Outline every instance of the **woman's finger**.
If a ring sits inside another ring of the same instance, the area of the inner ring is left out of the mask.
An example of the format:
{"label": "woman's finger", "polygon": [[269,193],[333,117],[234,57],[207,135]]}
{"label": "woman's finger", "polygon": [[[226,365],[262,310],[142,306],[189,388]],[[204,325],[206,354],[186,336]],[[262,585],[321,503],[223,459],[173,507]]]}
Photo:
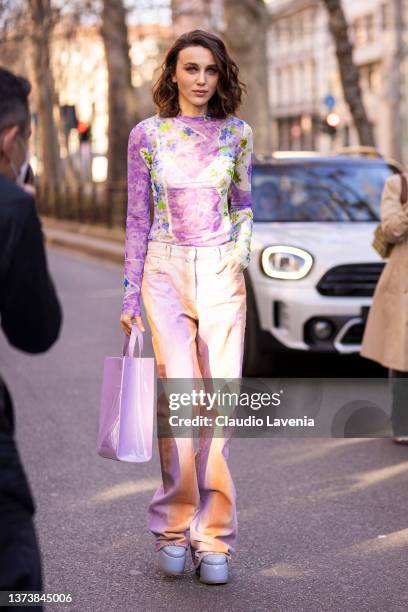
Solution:
{"label": "woman's finger", "polygon": [[133,324],[134,323],[135,323],[139,330],[143,332],[145,331],[144,325],[141,316],[137,316],[132,319]]}
{"label": "woman's finger", "polygon": [[122,320],[121,323],[122,330],[128,335],[130,335],[131,331],[131,324],[130,322],[126,320]]}

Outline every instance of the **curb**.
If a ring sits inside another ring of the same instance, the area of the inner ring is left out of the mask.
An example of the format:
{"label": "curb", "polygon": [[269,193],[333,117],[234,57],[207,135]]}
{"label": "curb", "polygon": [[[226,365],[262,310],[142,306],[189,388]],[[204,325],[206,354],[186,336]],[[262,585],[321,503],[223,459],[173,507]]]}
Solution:
{"label": "curb", "polygon": [[124,247],[117,242],[104,240],[83,234],[75,234],[65,231],[47,227],[43,227],[43,232],[46,244],[52,246],[60,247],[71,251],[78,252],[91,256],[97,259],[107,260],[114,263],[123,265],[124,261]]}
{"label": "curb", "polygon": [[53,229],[63,231],[76,236],[78,234],[87,236],[91,238],[96,238],[104,240],[108,242],[115,242],[123,245],[125,240],[125,230],[119,227],[115,227],[109,228],[102,225],[92,225],[92,224],[53,218],[41,214],[41,222],[44,229]]}

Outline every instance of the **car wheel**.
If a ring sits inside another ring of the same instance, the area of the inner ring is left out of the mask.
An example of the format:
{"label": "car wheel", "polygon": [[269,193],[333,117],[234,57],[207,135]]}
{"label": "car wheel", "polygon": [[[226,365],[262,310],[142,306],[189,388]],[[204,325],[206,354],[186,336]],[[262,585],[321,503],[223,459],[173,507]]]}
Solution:
{"label": "car wheel", "polygon": [[243,377],[253,377],[269,375],[273,375],[273,358],[270,352],[265,349],[265,334],[260,328],[256,303],[251,281],[248,274],[245,271],[245,277],[247,297],[247,307],[246,326],[244,342]]}

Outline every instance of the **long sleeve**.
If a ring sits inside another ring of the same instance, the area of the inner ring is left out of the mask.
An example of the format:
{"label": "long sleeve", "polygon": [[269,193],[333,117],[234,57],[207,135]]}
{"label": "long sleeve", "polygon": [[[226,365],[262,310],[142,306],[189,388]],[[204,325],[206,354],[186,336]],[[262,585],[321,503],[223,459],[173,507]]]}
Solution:
{"label": "long sleeve", "polygon": [[393,175],[387,179],[384,188],[381,203],[381,225],[385,238],[392,243],[396,243],[404,241],[408,236],[408,204],[402,205],[400,201],[401,191],[401,179],[399,175]]}
{"label": "long sleeve", "polygon": [[128,143],[128,197],[125,244],[124,287],[125,292],[123,300],[122,313],[126,313],[132,316],[140,316],[140,294],[144,265],[147,249],[147,241],[150,228],[150,216],[149,197],[151,184],[150,167],[151,161],[148,146],[147,136],[140,122],[131,131]]}
{"label": "long sleeve", "polygon": [[2,219],[2,237],[4,241],[0,261],[1,277],[0,309],[2,329],[10,343],[16,348],[31,353],[40,353],[49,349],[58,338],[62,321],[62,312],[52,279],[49,275],[41,227],[35,208],[34,200],[22,192],[22,198],[12,203],[16,212],[11,215],[8,222]]}
{"label": "long sleeve", "polygon": [[230,217],[233,229],[233,236],[235,243],[234,249],[231,252],[231,257],[239,262],[244,270],[249,265],[250,259],[250,249],[252,232],[253,218],[251,188],[253,145],[253,137],[252,128],[245,122],[243,133],[239,145],[239,149],[231,182],[230,189]]}

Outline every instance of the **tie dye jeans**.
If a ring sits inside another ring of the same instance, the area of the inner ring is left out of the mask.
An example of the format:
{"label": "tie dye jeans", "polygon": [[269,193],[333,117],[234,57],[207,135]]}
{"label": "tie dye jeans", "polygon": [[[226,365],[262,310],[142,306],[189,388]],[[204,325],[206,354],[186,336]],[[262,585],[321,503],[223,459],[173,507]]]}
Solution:
{"label": "tie dye jeans", "polygon": [[[243,272],[216,271],[222,259],[233,246],[232,241],[216,247],[203,246],[193,247],[149,241],[145,263],[141,293],[152,337],[159,378],[201,379],[222,378],[241,379],[246,315],[246,290]],[[162,477],[162,483],[155,493],[148,509],[148,527],[156,539],[156,550],[167,545],[191,546],[194,563],[197,568],[203,555],[213,552],[225,553],[230,562],[235,549],[237,532],[236,490],[227,464],[231,435],[196,437],[196,451],[193,437],[158,437]]]}

